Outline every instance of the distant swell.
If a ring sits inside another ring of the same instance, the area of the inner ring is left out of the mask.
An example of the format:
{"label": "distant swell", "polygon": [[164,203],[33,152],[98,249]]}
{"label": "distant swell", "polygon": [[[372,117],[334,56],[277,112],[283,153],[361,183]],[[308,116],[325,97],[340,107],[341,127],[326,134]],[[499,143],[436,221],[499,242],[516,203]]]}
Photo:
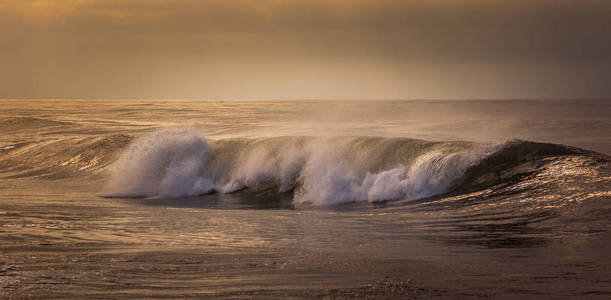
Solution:
{"label": "distant swell", "polygon": [[486,145],[464,142],[431,142],[402,138],[355,137],[334,138],[284,137],[261,139],[229,139],[210,142],[193,130],[183,129],[166,129],[136,140],[125,151],[115,165],[113,174],[106,197],[174,197],[199,195],[216,192],[230,193],[246,189],[265,189],[271,186],[279,192],[293,192],[294,202],[327,205],[359,201],[414,200],[449,192],[458,189],[474,189],[497,183],[505,179],[499,172],[531,160],[553,155],[582,154],[586,151],[559,145],[514,141],[499,145]]}

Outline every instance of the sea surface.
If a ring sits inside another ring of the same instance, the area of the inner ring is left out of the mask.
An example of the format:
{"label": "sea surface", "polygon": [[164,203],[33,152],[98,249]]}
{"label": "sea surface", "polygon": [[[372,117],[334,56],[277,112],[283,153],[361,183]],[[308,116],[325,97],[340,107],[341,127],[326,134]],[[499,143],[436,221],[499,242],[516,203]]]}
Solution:
{"label": "sea surface", "polygon": [[77,100],[40,100],[0,100],[0,298],[190,298],[267,299],[271,298],[474,299],[611,299],[611,100],[311,101]]}

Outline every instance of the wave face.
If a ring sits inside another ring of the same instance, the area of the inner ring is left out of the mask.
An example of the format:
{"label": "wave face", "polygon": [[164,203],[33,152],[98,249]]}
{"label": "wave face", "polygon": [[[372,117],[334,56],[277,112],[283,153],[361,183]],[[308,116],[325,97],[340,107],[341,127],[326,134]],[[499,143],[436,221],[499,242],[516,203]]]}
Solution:
{"label": "wave face", "polygon": [[278,192],[292,192],[294,202],[327,205],[360,201],[415,200],[450,192],[459,188],[470,189],[481,188],[506,179],[498,173],[546,156],[585,153],[579,149],[558,145],[513,141],[498,145],[487,145],[465,142],[431,142],[402,138],[350,137],[333,138],[281,137],[253,139],[224,139],[212,142],[208,141],[196,131],[187,129],[166,129],[136,140],[127,148],[114,166],[113,174],[106,197],[173,197],[201,195],[214,192],[231,193],[246,189],[259,190],[272,189]]}

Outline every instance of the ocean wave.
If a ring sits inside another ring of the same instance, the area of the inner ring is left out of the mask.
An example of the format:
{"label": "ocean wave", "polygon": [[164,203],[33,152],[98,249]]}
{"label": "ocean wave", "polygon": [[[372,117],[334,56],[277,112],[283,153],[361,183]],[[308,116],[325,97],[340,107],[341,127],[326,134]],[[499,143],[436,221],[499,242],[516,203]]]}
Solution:
{"label": "ocean wave", "polygon": [[139,139],[130,145],[116,165],[106,197],[169,197],[192,196],[216,192],[231,193],[246,189],[258,190],[273,187],[279,192],[291,192],[295,203],[310,203],[316,205],[329,205],[361,201],[375,202],[391,200],[415,200],[450,192],[460,188],[464,190],[486,187],[508,178],[501,173],[522,164],[548,156],[585,154],[590,152],[567,146],[519,141],[511,141],[496,145],[487,145],[465,142],[431,142],[402,138],[356,137],[330,138],[294,137],[281,137],[257,139],[228,139],[209,142],[196,131],[185,129],[167,129]]}
{"label": "ocean wave", "polygon": [[481,190],[495,185],[512,184],[546,168],[548,160],[555,157],[582,156],[601,163],[608,163],[608,156],[567,146],[515,140],[493,145],[460,141],[448,142],[434,142],[405,138],[361,137],[276,137],[249,139],[243,138],[209,140],[193,129],[171,128],[158,131],[139,138],[120,134],[92,137],[40,140],[0,146],[0,178],[24,178],[31,177],[47,179],[78,178],[96,178],[109,181],[104,197],[177,197],[201,195],[211,193],[232,193],[244,190],[260,191],[264,190],[290,194],[295,203],[308,203],[316,205],[331,205],[349,202],[376,202],[392,200],[415,200],[447,193],[464,193]]}
{"label": "ocean wave", "polygon": [[[106,197],[174,197],[199,195],[213,192],[230,193],[246,188],[255,188],[272,184],[278,187],[279,192],[294,191],[294,202],[326,205],[357,201],[368,201],[372,202],[406,198],[415,199],[429,196],[447,191],[460,177],[465,170],[491,151],[491,147],[477,147],[469,143],[433,143],[407,139],[345,138],[324,139],[320,138],[276,138],[253,140],[224,140],[211,144],[194,130],[176,129],[167,129],[137,140],[130,145],[116,165]],[[396,155],[400,153],[412,155]]]}

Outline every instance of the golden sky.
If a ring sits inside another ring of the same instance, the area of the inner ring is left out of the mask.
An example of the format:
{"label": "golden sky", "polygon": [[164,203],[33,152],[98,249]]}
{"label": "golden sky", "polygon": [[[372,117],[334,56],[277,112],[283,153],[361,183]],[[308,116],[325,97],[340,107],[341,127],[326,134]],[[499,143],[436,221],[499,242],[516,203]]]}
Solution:
{"label": "golden sky", "polygon": [[51,0],[0,0],[0,98],[199,98],[203,99],[268,98],[290,99],[315,98],[332,99],[445,98],[611,98],[611,0],[429,0],[425,1],[367,0]]}

